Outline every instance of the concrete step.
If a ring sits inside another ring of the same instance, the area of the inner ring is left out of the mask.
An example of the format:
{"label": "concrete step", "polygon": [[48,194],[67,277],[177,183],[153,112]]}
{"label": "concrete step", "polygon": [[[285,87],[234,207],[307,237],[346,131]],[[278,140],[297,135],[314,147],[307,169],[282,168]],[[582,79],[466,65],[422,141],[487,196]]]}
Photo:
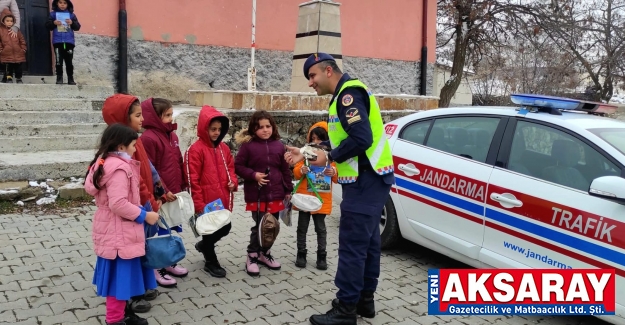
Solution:
{"label": "concrete step", "polygon": [[29,125],[14,125],[0,128],[0,137],[21,137],[44,136],[57,136],[80,135],[96,135],[100,136],[106,127],[106,123],[86,123],[84,124],[73,124],[69,125],[63,124],[51,124]]}
{"label": "concrete step", "polygon": [[30,98],[0,98],[0,111],[72,111],[81,110],[86,111],[97,110],[101,110],[104,102],[103,100],[83,99],[52,99]]}
{"label": "concrete step", "polygon": [[107,86],[99,86],[79,85],[75,86],[50,84],[0,84],[0,93],[3,98],[25,98],[58,99],[88,99],[103,100],[114,93],[113,87]]}
{"label": "concrete step", "polygon": [[99,111],[56,111],[48,112],[20,111],[0,111],[0,125],[6,125],[10,126],[19,125],[46,124],[63,124],[67,125],[79,123],[103,123],[102,113]]}
{"label": "concrete step", "polygon": [[93,160],[95,154],[95,150],[63,150],[59,151],[51,151],[19,153],[0,153],[0,180],[6,181],[54,179],[74,177],[84,177],[88,168],[89,163]]}
{"label": "concrete step", "polygon": [[[55,84],[56,80],[56,76],[55,75],[51,76],[42,76],[28,75],[24,75],[22,79],[23,83],[28,84]],[[66,82],[66,77],[65,80]]]}
{"label": "concrete step", "polygon": [[78,150],[93,149],[97,148],[98,134],[90,134],[88,135],[77,135],[55,136],[12,137],[0,138],[0,153],[12,153],[39,152],[49,150]]}

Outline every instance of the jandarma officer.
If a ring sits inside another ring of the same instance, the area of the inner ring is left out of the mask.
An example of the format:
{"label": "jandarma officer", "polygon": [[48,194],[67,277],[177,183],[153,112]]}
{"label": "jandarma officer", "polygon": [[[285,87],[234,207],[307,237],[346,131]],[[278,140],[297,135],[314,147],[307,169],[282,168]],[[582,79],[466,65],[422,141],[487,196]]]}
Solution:
{"label": "jandarma officer", "polygon": [[[304,74],[309,81],[309,86],[315,89],[318,95],[333,94],[329,109],[328,125],[331,151],[326,154],[319,152],[317,160],[310,164],[325,166],[328,160],[336,162],[338,173],[338,181],[343,187],[343,200],[340,206],[341,214],[339,232],[339,259],[335,283],[338,288],[337,299],[332,300],[332,309],[323,315],[313,315],[309,321],[315,325],[338,324],[357,324],[357,315],[370,318],[375,316],[373,295],[377,287],[380,270],[380,254],[381,246],[379,225],[384,204],[387,200],[394,179],[392,155],[384,131],[383,122],[376,99],[362,82],[342,73],[333,57],[324,53],[317,53],[309,57],[304,64]],[[304,158],[298,148],[289,147],[285,157],[291,165]]]}

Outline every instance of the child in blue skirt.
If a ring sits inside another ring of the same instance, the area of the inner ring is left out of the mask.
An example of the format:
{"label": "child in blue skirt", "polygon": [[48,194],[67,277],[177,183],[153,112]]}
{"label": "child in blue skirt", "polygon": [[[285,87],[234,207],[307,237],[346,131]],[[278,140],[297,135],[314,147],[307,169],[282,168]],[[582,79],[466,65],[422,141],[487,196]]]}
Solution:
{"label": "child in blue skirt", "polygon": [[97,209],[93,218],[92,237],[97,258],[94,272],[93,283],[97,288],[97,296],[106,297],[106,325],[148,325],[147,320],[139,317],[132,310],[127,302],[131,297],[143,295],[146,290],[157,288],[156,279],[153,270],[142,267],[141,257],[145,255],[145,240],[144,223],[155,225],[159,217],[156,212],[147,212],[140,205],[139,187],[140,177],[140,163],[131,158],[135,151],[135,146],[138,135],[132,128],[119,124],[112,124],[103,133],[98,151],[90,166],[85,182],[85,191],[94,196]]}

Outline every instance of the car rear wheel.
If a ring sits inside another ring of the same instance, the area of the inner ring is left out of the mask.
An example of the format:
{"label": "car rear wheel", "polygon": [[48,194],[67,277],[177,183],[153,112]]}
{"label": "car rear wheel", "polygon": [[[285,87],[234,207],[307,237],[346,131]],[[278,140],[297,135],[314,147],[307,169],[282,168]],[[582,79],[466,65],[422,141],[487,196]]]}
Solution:
{"label": "car rear wheel", "polygon": [[391,248],[398,242],[401,237],[401,234],[399,228],[396,211],[394,205],[390,196],[389,196],[382,212],[382,215],[380,223],[381,241],[381,245],[382,249]]}

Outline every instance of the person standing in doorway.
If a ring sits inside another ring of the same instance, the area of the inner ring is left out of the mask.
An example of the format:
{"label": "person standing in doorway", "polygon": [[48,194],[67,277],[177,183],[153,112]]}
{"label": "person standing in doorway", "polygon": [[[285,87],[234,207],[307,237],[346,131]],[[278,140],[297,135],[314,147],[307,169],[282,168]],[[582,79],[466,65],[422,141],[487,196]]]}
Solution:
{"label": "person standing in doorway", "polygon": [[17,37],[11,36],[12,27],[16,19],[8,9],[4,9],[0,15],[0,60],[3,73],[2,82],[5,83],[11,83],[14,75],[17,83],[22,83],[22,63],[26,61],[26,57],[25,54],[27,50],[26,43],[22,34],[18,29]]}
{"label": "person standing in doorway", "polygon": [[[311,316],[310,321],[313,325],[357,324],[357,315],[370,318],[375,317],[374,298],[380,272],[380,260],[381,244],[379,227],[382,211],[394,182],[394,167],[391,150],[384,132],[383,122],[377,102],[365,84],[342,73],[333,57],[324,53],[315,53],[308,58],[304,65],[304,74],[309,81],[309,85],[320,95],[333,95],[329,108],[328,133],[330,141],[325,145],[333,148],[328,153],[319,149],[317,159],[309,163],[313,165],[324,166],[329,162],[335,162],[338,170],[338,181],[343,187],[343,200],[340,206],[339,247],[339,257],[335,283],[338,288],[337,299],[332,300],[332,309],[325,314]],[[298,148],[288,147],[284,158],[291,164],[295,164],[305,158]]]}
{"label": "person standing in doorway", "polygon": [[68,82],[69,85],[76,85],[73,73],[73,57],[75,45],[75,39],[74,32],[80,30],[81,26],[74,12],[74,7],[71,0],[54,0],[52,3],[52,10],[46,23],[46,27],[53,32],[53,44],[56,61],[56,75],[57,77],[56,84],[63,84],[63,63],[65,63]]}
{"label": "person standing in doorway", "polygon": [[17,38],[18,34],[17,34],[20,29],[21,20],[19,8],[16,0],[0,0],[0,13],[5,9],[9,9],[15,20],[13,26],[10,28],[9,35],[14,38]]}

